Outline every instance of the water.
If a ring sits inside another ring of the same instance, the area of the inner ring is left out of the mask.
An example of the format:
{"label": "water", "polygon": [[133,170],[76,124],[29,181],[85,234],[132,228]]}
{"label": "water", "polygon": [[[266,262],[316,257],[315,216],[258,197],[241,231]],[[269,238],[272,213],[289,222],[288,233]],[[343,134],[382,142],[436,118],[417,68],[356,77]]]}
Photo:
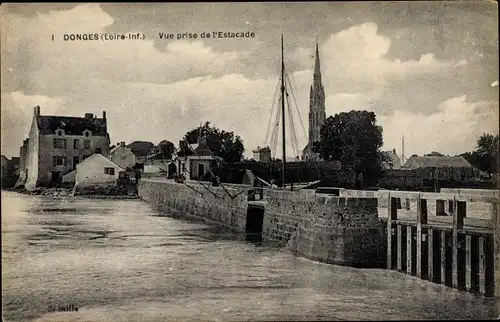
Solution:
{"label": "water", "polygon": [[[497,316],[496,302],[424,281],[394,271],[358,269],[328,265],[292,256],[288,251],[256,246],[238,237],[202,224],[178,220],[162,216],[151,206],[139,200],[92,200],[78,199],[68,200],[8,193],[2,193],[2,256],[3,316],[6,321],[19,320],[54,321],[110,321],[307,320],[473,319],[489,319]],[[72,305],[79,308],[77,312],[49,312],[49,307]]]}

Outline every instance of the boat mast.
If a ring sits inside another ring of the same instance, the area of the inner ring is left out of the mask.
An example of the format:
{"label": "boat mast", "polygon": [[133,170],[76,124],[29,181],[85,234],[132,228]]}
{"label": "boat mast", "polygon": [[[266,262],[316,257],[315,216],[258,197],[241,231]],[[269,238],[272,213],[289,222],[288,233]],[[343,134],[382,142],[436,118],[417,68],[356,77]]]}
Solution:
{"label": "boat mast", "polygon": [[285,123],[285,87],[284,76],[285,78],[284,71],[285,67],[284,62],[284,52],[283,37],[282,33],[281,40],[281,58],[282,62],[281,77],[281,91],[282,125],[282,150],[283,154],[282,161],[282,187],[285,188],[285,174],[286,154],[286,149],[285,128],[286,130]]}

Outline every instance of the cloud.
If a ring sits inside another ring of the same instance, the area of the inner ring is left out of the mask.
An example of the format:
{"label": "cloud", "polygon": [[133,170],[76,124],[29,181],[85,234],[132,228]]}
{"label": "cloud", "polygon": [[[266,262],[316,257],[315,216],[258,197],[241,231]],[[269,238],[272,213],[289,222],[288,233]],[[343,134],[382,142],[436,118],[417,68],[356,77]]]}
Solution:
{"label": "cloud", "polygon": [[[6,27],[2,32],[7,45],[2,55],[2,102],[2,150],[18,154],[19,146],[28,133],[33,105],[41,105],[42,114],[52,114],[82,116],[87,112],[99,114],[106,109],[112,142],[122,141],[147,140],[155,143],[167,139],[175,143],[190,129],[207,120],[219,127],[242,136],[249,157],[253,148],[266,143],[266,131],[271,115],[273,99],[279,76],[279,48],[268,48],[263,39],[256,39],[262,49],[256,56],[245,49],[235,50],[229,46],[205,41],[174,41],[160,45],[151,30],[141,30],[149,37],[143,41],[89,42],[60,40],[63,33],[98,33],[110,30],[117,21],[97,4],[84,4],[70,10],[52,11],[32,17],[9,14],[6,19]],[[452,147],[463,152],[473,148],[478,132],[487,129],[480,121],[491,122],[491,98],[471,99],[472,95],[463,96],[470,79],[462,78],[464,73],[473,69],[467,57],[444,59],[432,53],[426,53],[415,58],[402,60],[388,57],[392,42],[389,36],[381,33],[378,24],[364,23],[330,34],[320,47],[322,69],[328,115],[353,109],[368,109],[376,112],[382,125],[387,149],[400,146],[400,137],[404,134],[409,149],[422,153],[434,150],[452,151],[442,143],[449,139]],[[312,42],[310,48],[299,47],[284,54],[297,105],[307,130],[308,103],[314,60]],[[295,127],[301,148],[307,143],[295,110]],[[120,32],[133,32],[139,30],[139,21],[135,20],[133,29]],[[249,68],[265,72],[248,75]],[[294,151],[289,142],[287,150]],[[57,40],[50,40],[53,33]]]}
{"label": "cloud", "polygon": [[401,138],[404,134],[405,144],[405,156],[408,157],[413,154],[421,155],[433,151],[437,151],[449,155],[460,154],[472,150],[476,145],[477,140],[481,134],[486,133],[498,134],[498,103],[493,101],[467,102],[465,95],[447,100],[438,106],[438,111],[429,117],[397,110],[393,115],[379,117],[379,122],[384,128],[384,146],[388,148],[396,148],[399,154],[401,150]]}
{"label": "cloud", "polygon": [[499,81],[497,80],[493,82],[493,84],[492,82],[490,86],[493,87],[498,87],[499,85]]}
{"label": "cloud", "polygon": [[28,135],[32,119],[34,106],[38,105],[46,107],[43,114],[52,115],[64,115],[65,111],[63,107],[64,103],[63,99],[59,97],[52,98],[40,95],[35,95],[29,96],[20,92],[2,93],[1,98],[1,134],[1,146],[2,154],[13,156],[19,156],[19,148],[22,144],[22,142]]}

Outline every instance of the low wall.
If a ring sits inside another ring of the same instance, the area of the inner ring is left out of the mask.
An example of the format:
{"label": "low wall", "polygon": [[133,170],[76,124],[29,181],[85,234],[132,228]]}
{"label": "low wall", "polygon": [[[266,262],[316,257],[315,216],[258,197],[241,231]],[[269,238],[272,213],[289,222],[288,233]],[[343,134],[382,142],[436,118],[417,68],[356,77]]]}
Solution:
{"label": "low wall", "polygon": [[377,199],[372,197],[350,198],[324,196],[305,191],[296,192],[273,190],[267,190],[266,195],[267,202],[263,226],[263,238],[285,244],[297,255],[323,262],[342,265],[366,267],[382,267],[385,263],[385,239],[383,235],[383,228],[378,220],[377,205]]}
{"label": "low wall", "polygon": [[248,188],[235,186],[222,188],[223,187],[210,187],[209,190],[198,183],[191,182],[187,184],[150,180],[144,179],[139,181],[138,188],[138,194],[144,200],[156,206],[162,211],[166,212],[174,216],[193,217],[217,224],[236,231],[245,232],[247,209],[247,194]]}

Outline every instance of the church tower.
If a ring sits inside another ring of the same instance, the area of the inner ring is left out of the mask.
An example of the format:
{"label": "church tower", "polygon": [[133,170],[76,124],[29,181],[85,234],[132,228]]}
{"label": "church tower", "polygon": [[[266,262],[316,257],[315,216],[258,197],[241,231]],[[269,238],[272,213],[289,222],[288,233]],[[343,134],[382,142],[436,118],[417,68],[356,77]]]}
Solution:
{"label": "church tower", "polygon": [[325,94],[321,76],[320,59],[318,45],[316,42],[315,64],[313,78],[313,83],[310,89],[309,114],[309,124],[308,143],[303,152],[302,159],[305,160],[316,157],[312,151],[312,147],[314,143],[320,141],[320,131],[326,120],[325,98]]}

